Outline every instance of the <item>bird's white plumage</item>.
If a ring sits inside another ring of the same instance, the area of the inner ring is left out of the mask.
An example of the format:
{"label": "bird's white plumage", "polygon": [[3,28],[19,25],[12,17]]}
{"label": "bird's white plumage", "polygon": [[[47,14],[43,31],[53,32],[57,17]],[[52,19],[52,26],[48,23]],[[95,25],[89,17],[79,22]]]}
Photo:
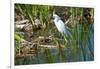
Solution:
{"label": "bird's white plumage", "polygon": [[54,14],[53,13],[54,21],[54,22],[59,32],[64,33],[66,33],[66,28],[64,23],[60,18],[58,15]]}
{"label": "bird's white plumage", "polygon": [[70,33],[69,29],[61,19],[57,14],[53,14],[54,22],[59,32],[66,35],[67,36],[72,38],[71,31]]}
{"label": "bird's white plumage", "polygon": [[59,21],[55,21],[55,24],[59,32],[64,33],[66,32],[65,28],[65,24],[61,21],[63,20],[57,20]]}

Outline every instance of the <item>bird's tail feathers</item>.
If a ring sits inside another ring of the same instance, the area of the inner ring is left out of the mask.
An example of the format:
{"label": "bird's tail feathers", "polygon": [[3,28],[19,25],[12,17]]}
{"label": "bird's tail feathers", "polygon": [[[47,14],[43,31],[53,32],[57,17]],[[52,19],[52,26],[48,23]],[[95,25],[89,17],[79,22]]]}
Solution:
{"label": "bird's tail feathers", "polygon": [[72,39],[72,33],[70,29],[68,28],[66,28],[66,32],[65,33],[66,37],[67,37],[71,39]]}

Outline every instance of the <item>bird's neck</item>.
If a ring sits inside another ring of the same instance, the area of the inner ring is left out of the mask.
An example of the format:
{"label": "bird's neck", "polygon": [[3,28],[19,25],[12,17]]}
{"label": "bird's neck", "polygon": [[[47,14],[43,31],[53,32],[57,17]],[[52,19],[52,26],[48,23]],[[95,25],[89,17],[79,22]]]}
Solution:
{"label": "bird's neck", "polygon": [[57,22],[61,19],[59,18],[55,18],[54,21]]}

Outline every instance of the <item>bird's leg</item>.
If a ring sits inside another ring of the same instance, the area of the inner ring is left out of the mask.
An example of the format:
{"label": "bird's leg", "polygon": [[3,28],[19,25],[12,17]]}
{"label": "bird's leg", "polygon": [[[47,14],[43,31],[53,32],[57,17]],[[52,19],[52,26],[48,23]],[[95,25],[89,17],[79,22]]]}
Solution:
{"label": "bird's leg", "polygon": [[60,33],[58,33],[59,42],[62,43],[64,38],[62,34]]}
{"label": "bird's leg", "polygon": [[68,46],[72,45],[71,44],[71,38],[65,34],[63,34],[65,44],[64,42],[64,44]]}
{"label": "bird's leg", "polygon": [[68,43],[67,42],[67,40],[64,34],[62,32],[61,34],[61,38],[62,44]]}

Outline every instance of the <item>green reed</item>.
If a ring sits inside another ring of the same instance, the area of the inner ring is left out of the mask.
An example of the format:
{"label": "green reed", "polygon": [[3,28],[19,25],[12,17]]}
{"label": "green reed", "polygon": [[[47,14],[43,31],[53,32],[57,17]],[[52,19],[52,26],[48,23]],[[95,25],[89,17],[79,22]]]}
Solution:
{"label": "green reed", "polygon": [[[50,63],[62,62],[81,61],[87,61],[94,60],[94,40],[93,42],[94,38],[94,28],[93,23],[89,25],[86,24],[88,24],[87,20],[83,17],[84,12],[83,11],[84,8],[71,7],[70,9],[69,9],[71,13],[71,17],[69,18],[73,21],[71,21],[71,26],[73,27],[70,27],[71,32],[72,36],[72,38],[70,38],[67,40],[56,30],[57,28],[53,25],[52,25],[49,23],[51,14],[52,14],[54,8],[53,7],[53,6],[37,5],[20,4],[16,4],[15,6],[19,11],[25,18],[29,19],[31,24],[34,25],[34,21],[35,17],[39,18],[42,24],[42,30],[38,31],[41,32],[37,35],[48,36],[48,35],[53,36],[53,39],[51,43],[52,44],[57,46],[57,50],[55,51],[57,51],[56,55],[53,55],[53,53],[51,49],[44,49],[44,52],[41,54],[37,53],[37,56],[33,57],[30,58],[32,59],[26,58],[22,59],[24,60],[19,61],[15,60],[16,64],[16,65],[25,64],[33,64]],[[92,12],[95,10],[91,9],[91,13],[94,13]],[[62,45],[66,47],[63,48],[61,47]],[[78,21],[81,17],[82,19],[79,21]],[[18,46],[20,45],[17,45],[18,43],[15,45]],[[15,38],[17,38],[16,35]],[[66,42],[71,42],[69,43]],[[93,15],[95,14],[91,14]],[[18,38],[19,40],[19,37]]]}

